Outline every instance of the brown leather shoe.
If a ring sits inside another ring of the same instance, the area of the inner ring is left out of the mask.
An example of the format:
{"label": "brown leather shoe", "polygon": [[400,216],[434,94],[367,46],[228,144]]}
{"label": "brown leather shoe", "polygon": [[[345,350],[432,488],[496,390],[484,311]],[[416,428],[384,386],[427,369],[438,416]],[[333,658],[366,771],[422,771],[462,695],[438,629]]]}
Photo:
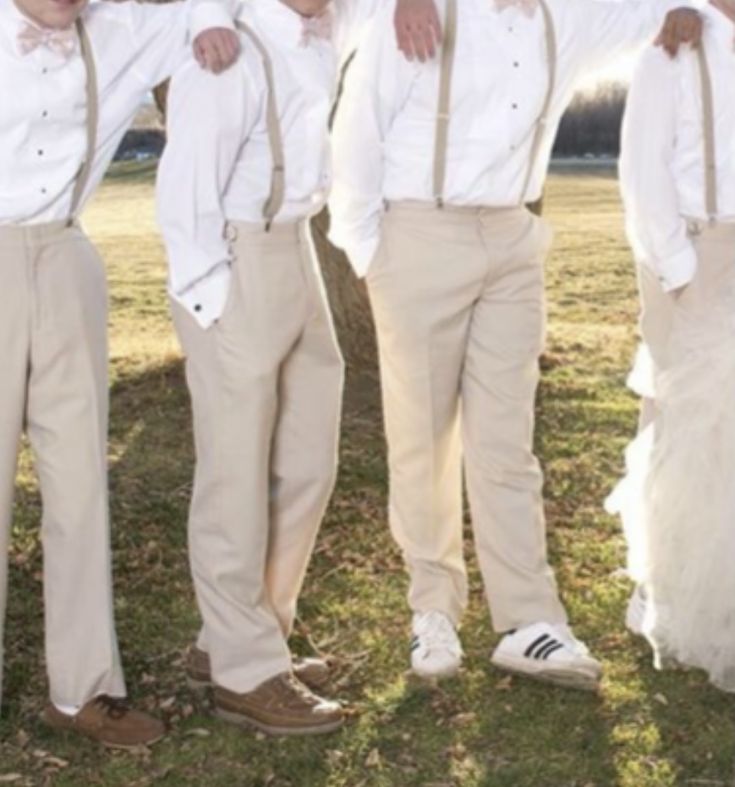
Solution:
{"label": "brown leather shoe", "polygon": [[113,698],[106,695],[100,695],[84,705],[76,715],[68,715],[63,713],[51,703],[47,704],[42,717],[46,724],[57,730],[77,732],[87,736],[111,748],[125,749],[151,745],[160,740],[165,734],[165,727],[162,722],[147,714],[131,709],[123,699]]}
{"label": "brown leather shoe", "polygon": [[344,724],[344,715],[341,707],[338,703],[322,699],[313,693],[291,673],[283,673],[266,681],[251,692],[239,694],[218,686],[214,686],[214,697],[215,713],[226,721],[255,728],[271,735],[310,735],[328,733],[338,729]]}
{"label": "brown leather shoe", "polygon": [[[292,670],[295,676],[304,684],[313,691],[318,693],[327,690],[331,681],[330,668],[325,660],[317,658],[300,658],[294,660]],[[190,648],[187,658],[186,667],[187,681],[191,688],[199,690],[211,687],[213,683],[211,673],[211,667],[209,654],[195,646]]]}

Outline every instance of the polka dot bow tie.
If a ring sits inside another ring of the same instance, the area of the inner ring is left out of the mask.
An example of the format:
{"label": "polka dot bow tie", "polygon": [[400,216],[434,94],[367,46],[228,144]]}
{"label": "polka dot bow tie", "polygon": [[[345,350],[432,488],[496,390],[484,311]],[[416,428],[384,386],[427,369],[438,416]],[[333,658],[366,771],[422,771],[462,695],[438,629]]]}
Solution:
{"label": "polka dot bow tie", "polygon": [[322,40],[331,41],[333,29],[331,12],[327,11],[315,17],[302,17],[301,46],[308,46],[311,41]]}
{"label": "polka dot bow tie", "polygon": [[539,6],[539,0],[495,0],[495,7],[498,12],[502,12],[507,9],[513,7],[517,8],[530,18],[534,16]]}
{"label": "polka dot bow tie", "polygon": [[18,43],[21,54],[25,56],[39,48],[44,47],[67,61],[74,54],[77,44],[76,30],[72,27],[64,30],[41,29],[27,22],[18,34]]}

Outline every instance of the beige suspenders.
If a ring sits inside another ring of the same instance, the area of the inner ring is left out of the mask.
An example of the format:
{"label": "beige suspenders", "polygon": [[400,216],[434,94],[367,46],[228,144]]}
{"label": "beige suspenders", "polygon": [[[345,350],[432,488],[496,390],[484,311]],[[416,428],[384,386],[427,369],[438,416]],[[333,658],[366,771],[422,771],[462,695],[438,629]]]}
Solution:
{"label": "beige suspenders", "polygon": [[549,7],[545,0],[538,0],[544,17],[546,41],[548,77],[548,85],[541,113],[537,121],[531,150],[529,157],[528,168],[521,193],[520,204],[525,202],[535,166],[542,146],[556,86],[557,72],[557,44],[555,26]]}
{"label": "beige suspenders", "polygon": [[273,165],[272,169],[271,186],[270,194],[264,206],[263,211],[266,231],[269,231],[274,219],[282,207],[285,196],[285,162],[283,142],[279,119],[272,62],[269,54],[257,35],[246,25],[240,21],[236,21],[236,27],[249,37],[262,59],[267,86],[266,124]]}
{"label": "beige suspenders", "polygon": [[87,132],[87,145],[86,156],[75,180],[69,218],[66,225],[71,226],[76,219],[83,195],[88,183],[96,152],[99,104],[99,100],[96,68],[90,41],[82,20],[78,18],[76,25],[80,43],[81,54],[84,62],[87,77],[86,88],[87,118],[86,122]]}
{"label": "beige suspenders", "polygon": [[440,68],[439,102],[436,122],[433,185],[434,198],[438,207],[443,207],[449,125],[450,121],[451,93],[452,76],[455,52],[457,20],[457,0],[446,0],[446,13],[444,25],[444,39],[442,48]]}
{"label": "beige suspenders", "polygon": [[711,74],[706,53],[702,43],[697,51],[701,81],[701,86],[703,113],[704,156],[705,170],[705,200],[707,215],[710,223],[716,222],[718,214],[718,200],[716,162],[716,146],[713,91]]}
{"label": "beige suspenders", "polygon": [[[447,0],[444,39],[441,57],[439,99],[436,125],[433,180],[434,198],[438,207],[443,207],[451,100],[451,84],[456,42],[457,22],[457,0]],[[536,123],[528,166],[521,193],[520,204],[524,204],[535,166],[543,141],[549,114],[556,86],[557,56],[557,43],[554,23],[548,6],[545,0],[540,0],[540,6],[544,17],[548,68],[548,85],[541,113]]]}

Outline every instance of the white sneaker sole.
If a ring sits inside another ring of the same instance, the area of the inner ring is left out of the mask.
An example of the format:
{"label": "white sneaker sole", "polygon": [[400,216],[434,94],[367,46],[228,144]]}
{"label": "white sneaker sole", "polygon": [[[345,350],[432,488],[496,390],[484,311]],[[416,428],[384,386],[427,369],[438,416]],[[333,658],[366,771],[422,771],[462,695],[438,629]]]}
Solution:
{"label": "white sneaker sole", "polygon": [[498,668],[516,675],[527,677],[542,682],[566,688],[595,692],[599,690],[600,682],[602,675],[601,670],[597,669],[548,664],[548,662],[536,662],[528,659],[494,654],[491,659],[491,663]]}
{"label": "white sneaker sole", "polygon": [[461,665],[459,664],[437,670],[425,670],[411,665],[411,674],[422,680],[442,680],[456,677],[460,670]]}

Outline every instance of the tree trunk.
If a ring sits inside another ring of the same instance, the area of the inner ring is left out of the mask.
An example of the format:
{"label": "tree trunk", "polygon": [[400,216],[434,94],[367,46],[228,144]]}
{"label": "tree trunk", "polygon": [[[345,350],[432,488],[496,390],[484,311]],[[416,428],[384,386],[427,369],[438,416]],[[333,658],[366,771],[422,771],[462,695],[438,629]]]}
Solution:
{"label": "tree trunk", "polygon": [[312,231],[334,317],[335,323],[341,346],[349,371],[354,372],[374,371],[377,367],[377,355],[374,326],[364,282],[357,278],[343,253],[334,248],[327,239],[329,220],[328,212],[325,210],[312,221]]}

